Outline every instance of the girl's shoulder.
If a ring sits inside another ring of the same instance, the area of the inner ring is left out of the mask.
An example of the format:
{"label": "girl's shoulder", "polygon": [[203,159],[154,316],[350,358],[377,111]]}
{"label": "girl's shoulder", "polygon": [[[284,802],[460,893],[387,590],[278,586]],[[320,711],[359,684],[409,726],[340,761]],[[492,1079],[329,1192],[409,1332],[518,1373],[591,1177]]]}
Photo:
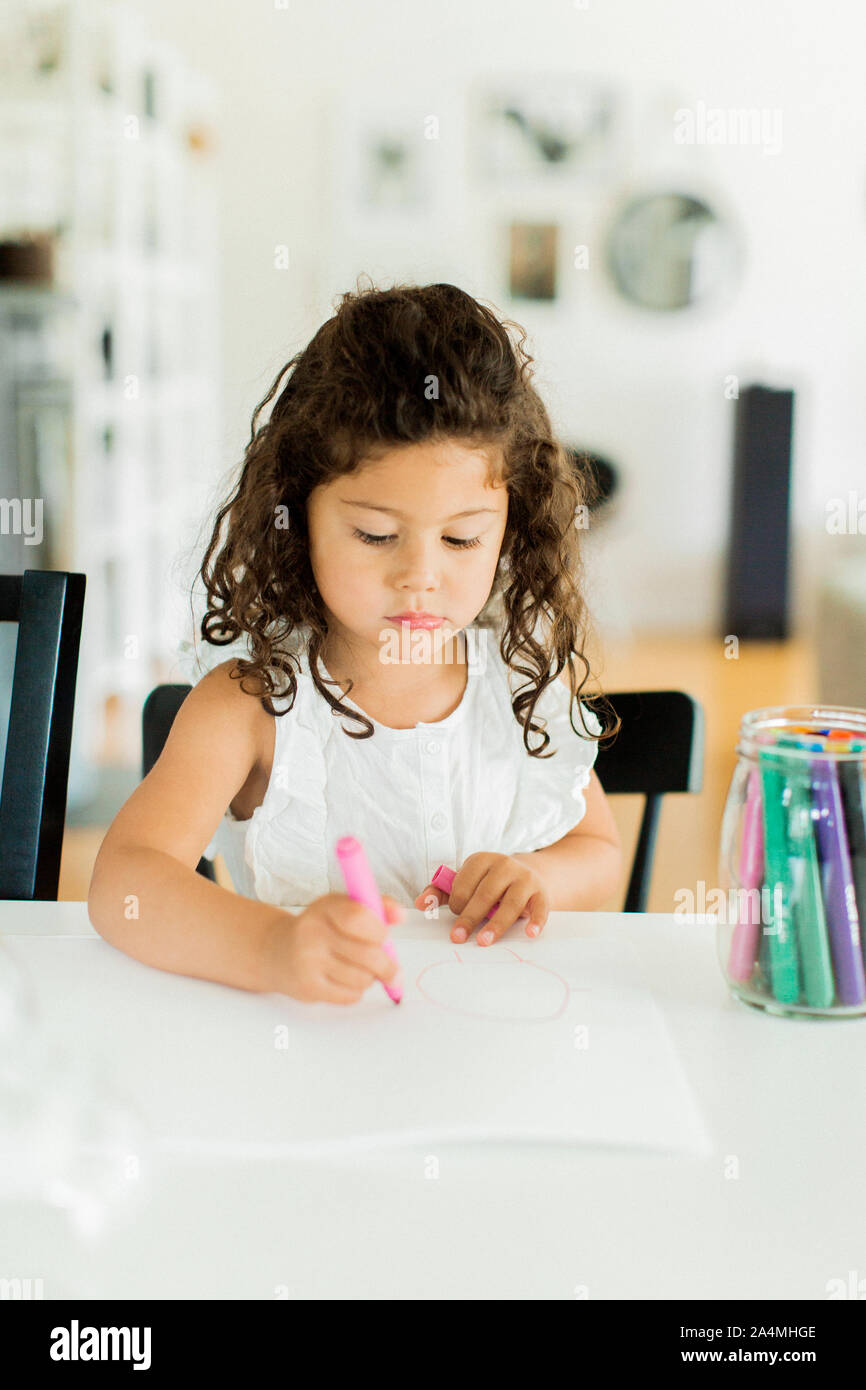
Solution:
{"label": "girl's shoulder", "polygon": [[[172,668],[172,677],[194,684],[210,671],[238,659],[249,660],[252,654],[248,636],[244,634],[229,643],[220,646],[200,640],[194,641],[183,639],[177,643]],[[303,658],[306,648],[307,634],[296,628],[292,633],[279,640],[279,651],[297,659],[293,663],[297,671],[299,664],[303,666]]]}
{"label": "girl's shoulder", "polygon": [[242,691],[242,679],[234,672],[238,659],[249,660],[252,653],[247,635],[220,647],[203,641],[194,642],[184,640],[177,644],[171,679],[187,681],[194,686],[205,679],[220,678],[228,700],[232,700],[235,717],[248,721],[257,750],[260,771],[268,770],[275,756],[282,757],[284,748],[302,735],[294,730],[302,724],[308,735],[314,730],[319,739],[327,734],[318,715],[317,702],[311,698],[307,688],[311,681],[306,655],[306,633],[296,632],[279,640],[279,653],[293,657],[290,664],[295,676],[293,697],[289,692],[287,675],[280,671],[275,676],[277,689],[286,693],[271,696],[278,718],[270,714],[255,691],[254,681],[246,681],[248,689]]}

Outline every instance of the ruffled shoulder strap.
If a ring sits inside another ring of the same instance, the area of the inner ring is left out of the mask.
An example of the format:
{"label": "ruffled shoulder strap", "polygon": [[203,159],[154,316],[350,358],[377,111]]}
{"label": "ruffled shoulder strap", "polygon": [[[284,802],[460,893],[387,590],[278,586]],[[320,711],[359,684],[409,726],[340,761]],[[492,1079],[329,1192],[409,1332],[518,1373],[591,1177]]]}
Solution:
{"label": "ruffled shoulder strap", "polygon": [[[524,750],[519,801],[511,830],[515,839],[509,852],[526,852],[543,847],[561,838],[581,820],[586,812],[585,792],[596,757],[602,726],[595,713],[581,701],[575,707],[573,729],[570,714],[573,702],[570,688],[558,677],[543,691],[536,704],[533,719],[542,724],[550,740],[541,757],[532,756]],[[506,684],[511,696],[527,683],[526,677],[508,668]],[[581,710],[585,725],[592,737],[581,733]],[[532,746],[539,746],[539,735],[529,735]]]}
{"label": "ruffled shoulder strap", "polygon": [[[245,841],[245,857],[252,874],[256,896],[264,902],[291,908],[309,902],[329,892],[327,856],[326,747],[335,727],[330,707],[315,688],[304,649],[299,648],[300,668],[297,674],[297,689],[293,705],[276,716],[273,766],[264,802],[255,813]],[[278,710],[287,701],[275,699]]]}
{"label": "ruffled shoulder strap", "polygon": [[[562,679],[557,677],[544,690],[536,703],[533,715],[534,722],[546,721],[546,730],[552,739],[545,752],[563,742],[570,743],[578,739],[588,750],[593,761],[597,745],[595,740],[602,731],[602,726],[595,713],[580,700],[579,709],[583,711],[585,727],[593,737],[588,738],[586,734],[576,735],[570,721],[569,712],[572,701],[571,691]],[[510,710],[512,697],[527,685],[529,678],[511,667],[503,660],[499,645],[499,633],[492,628],[479,638],[484,645],[485,665],[493,665],[501,694],[507,701]],[[582,729],[580,713],[576,708],[574,722],[578,730]],[[538,742],[538,737],[534,736],[530,739],[534,747]],[[512,708],[511,717],[517,723]]]}

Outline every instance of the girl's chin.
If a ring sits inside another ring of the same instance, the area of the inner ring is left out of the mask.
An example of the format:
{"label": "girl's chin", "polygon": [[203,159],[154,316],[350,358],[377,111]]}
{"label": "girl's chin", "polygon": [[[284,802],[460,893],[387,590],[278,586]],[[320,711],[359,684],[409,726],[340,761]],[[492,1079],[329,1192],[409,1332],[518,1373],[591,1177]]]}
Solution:
{"label": "girl's chin", "polygon": [[399,652],[411,652],[412,661],[423,661],[428,658],[433,659],[457,636],[460,630],[446,623],[434,628],[428,628],[406,624],[389,622],[379,635],[379,643],[397,653],[396,659],[401,659]]}

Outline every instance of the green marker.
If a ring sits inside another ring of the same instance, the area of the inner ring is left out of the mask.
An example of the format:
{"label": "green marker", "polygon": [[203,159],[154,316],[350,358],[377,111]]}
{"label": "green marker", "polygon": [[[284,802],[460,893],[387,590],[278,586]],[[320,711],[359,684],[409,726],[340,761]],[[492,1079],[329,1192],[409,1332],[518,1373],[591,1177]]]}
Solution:
{"label": "green marker", "polygon": [[[824,908],[819,865],[812,823],[811,779],[808,760],[803,759],[802,766],[792,767],[789,776],[790,799],[787,822],[792,915],[797,947],[800,953],[805,1001],[811,1007],[829,1007],[835,998],[835,987]],[[803,748],[805,744],[797,738],[783,736],[778,738],[778,745]]]}
{"label": "green marker", "polygon": [[783,757],[769,748],[760,748],[758,754],[761,774],[765,863],[765,884],[770,894],[770,929],[767,933],[772,994],[781,1003],[798,1003],[800,996],[799,974],[796,945],[791,914],[788,840],[786,826],[787,810],[790,797]]}
{"label": "green marker", "polygon": [[759,962],[760,982],[762,993],[772,994],[772,983],[770,970],[769,947],[769,935],[762,924],[759,949]]}

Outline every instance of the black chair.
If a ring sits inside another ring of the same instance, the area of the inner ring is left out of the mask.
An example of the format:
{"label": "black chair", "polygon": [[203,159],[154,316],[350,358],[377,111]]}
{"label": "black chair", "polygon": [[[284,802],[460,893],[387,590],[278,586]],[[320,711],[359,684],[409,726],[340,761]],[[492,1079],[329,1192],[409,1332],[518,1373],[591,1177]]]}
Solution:
{"label": "black chair", "polygon": [[[607,696],[623,723],[613,743],[599,747],[595,767],[606,794],[643,794],[646,798],[623,911],[631,912],[646,911],[662,795],[673,792],[699,792],[702,785],[704,754],[704,722],[702,706],[690,696],[680,691],[649,691],[612,694]],[[142,776],[146,776],[160,755],[177,712],[192,687],[187,684],[164,684],[153,689],[143,707],[143,749]],[[216,875],[211,861],[202,856],[196,870],[213,881]]]}
{"label": "black chair", "polygon": [[699,792],[702,788],[704,756],[704,719],[702,705],[682,691],[640,691],[606,695],[623,723],[613,743],[599,746],[595,767],[605,794],[644,794],[645,802],[623,912],[646,911],[662,795],[674,792]]}
{"label": "black chair", "polygon": [[[161,753],[178,710],[193,686],[187,684],[163,684],[154,688],[145,700],[142,715],[142,777],[146,777]],[[216,877],[213,862],[202,855],[197,866],[197,872],[215,883]]]}
{"label": "black chair", "polygon": [[75,695],[86,578],[82,573],[26,570],[22,574],[0,575],[0,621],[17,623],[18,627],[0,807],[0,900],[57,900],[65,817]]}

